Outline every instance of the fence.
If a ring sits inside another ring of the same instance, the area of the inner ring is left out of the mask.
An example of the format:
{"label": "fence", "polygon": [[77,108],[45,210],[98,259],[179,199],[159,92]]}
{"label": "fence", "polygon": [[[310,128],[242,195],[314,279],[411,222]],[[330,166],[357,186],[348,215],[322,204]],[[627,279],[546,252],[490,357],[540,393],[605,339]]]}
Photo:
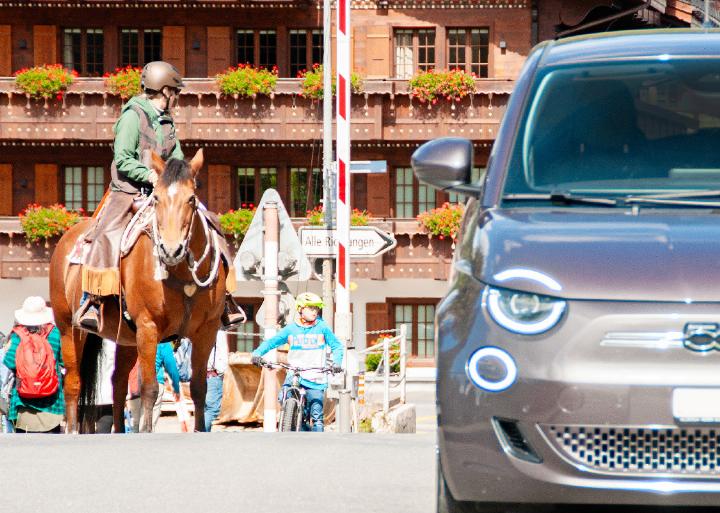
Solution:
{"label": "fence", "polygon": [[[400,401],[403,405],[406,401],[406,396],[407,380],[406,376],[407,362],[407,325],[401,325],[399,329],[394,329],[371,331],[366,332],[366,335],[375,334],[396,333],[396,336],[385,338],[380,342],[363,350],[357,351],[357,356],[372,354],[381,354],[382,356],[377,368],[378,370],[382,368],[383,388],[383,412],[387,413],[389,409],[390,397],[390,379],[391,367],[395,364],[399,362],[399,382],[396,386],[400,386]],[[392,360],[391,348],[398,345],[398,354],[394,361]],[[366,381],[374,382],[377,375],[377,371],[374,379],[368,380],[366,375]]]}

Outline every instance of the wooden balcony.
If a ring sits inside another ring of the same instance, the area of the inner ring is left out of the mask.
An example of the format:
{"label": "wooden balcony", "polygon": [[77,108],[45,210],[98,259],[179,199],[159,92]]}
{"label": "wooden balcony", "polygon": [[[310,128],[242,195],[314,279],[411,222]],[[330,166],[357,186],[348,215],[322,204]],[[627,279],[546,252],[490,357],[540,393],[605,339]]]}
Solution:
{"label": "wooden balcony", "polygon": [[[454,249],[451,240],[446,239],[430,238],[423,232],[417,221],[409,219],[388,219],[375,221],[371,223],[383,230],[394,233],[398,242],[395,249],[376,258],[357,260],[353,258],[351,271],[353,279],[363,279],[386,280],[396,278],[406,278],[447,280]],[[49,272],[49,263],[56,241],[52,240],[47,243],[27,243],[17,217],[0,217],[0,279],[15,279],[27,277],[47,277]],[[230,247],[233,251],[237,250],[238,244],[229,238]],[[305,223],[298,219],[293,223],[298,227]]]}
{"label": "wooden balcony", "polygon": [[[356,141],[422,141],[441,136],[461,136],[476,140],[493,141],[513,86],[514,81],[477,80],[477,93],[453,105],[444,100],[434,107],[409,98],[406,80],[369,80],[364,83],[365,92],[352,97],[352,138]],[[220,96],[212,79],[186,79],[187,84],[173,113],[181,139],[230,146],[241,141],[308,141],[322,137],[322,103],[300,97],[300,82],[295,79],[279,79],[276,92],[269,96],[259,96],[253,99]],[[106,92],[103,79],[81,78],[72,85],[61,100],[34,100],[16,90],[13,77],[0,78],[0,140],[46,142],[51,145],[77,141],[112,141],[112,128],[122,108],[122,100]]]}

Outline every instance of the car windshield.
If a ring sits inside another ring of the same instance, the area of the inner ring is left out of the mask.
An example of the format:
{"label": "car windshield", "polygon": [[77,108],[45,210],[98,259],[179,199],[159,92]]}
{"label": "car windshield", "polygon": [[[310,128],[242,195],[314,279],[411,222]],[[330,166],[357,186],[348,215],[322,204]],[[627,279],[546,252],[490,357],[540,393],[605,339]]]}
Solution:
{"label": "car windshield", "polygon": [[588,196],[619,197],[715,190],[720,189],[720,58],[696,59],[678,59],[660,56],[651,60],[592,64],[576,64],[544,70],[537,78],[516,139],[503,193],[506,201],[521,199],[523,195],[559,193]]}

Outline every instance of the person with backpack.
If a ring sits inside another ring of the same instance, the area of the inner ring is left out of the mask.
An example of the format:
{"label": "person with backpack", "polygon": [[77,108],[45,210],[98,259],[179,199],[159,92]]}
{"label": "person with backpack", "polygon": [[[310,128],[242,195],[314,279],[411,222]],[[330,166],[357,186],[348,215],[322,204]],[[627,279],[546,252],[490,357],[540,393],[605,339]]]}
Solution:
{"label": "person with backpack", "polygon": [[10,344],[2,362],[15,374],[15,385],[11,391],[8,417],[18,433],[60,433],[65,410],[64,404],[61,344],[60,333],[54,324],[52,311],[46,304],[44,298],[37,296],[32,296],[25,299],[21,309],[15,311],[15,325],[10,336]]}

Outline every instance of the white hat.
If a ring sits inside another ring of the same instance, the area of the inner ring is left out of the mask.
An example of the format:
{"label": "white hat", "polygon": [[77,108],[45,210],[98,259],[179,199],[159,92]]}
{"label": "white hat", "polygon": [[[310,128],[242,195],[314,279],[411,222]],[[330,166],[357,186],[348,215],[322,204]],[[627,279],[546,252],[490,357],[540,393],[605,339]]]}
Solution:
{"label": "white hat", "polygon": [[45,300],[41,297],[37,296],[30,296],[25,299],[21,309],[15,310],[15,319],[18,324],[29,326],[37,326],[54,322],[53,312],[46,304]]}

